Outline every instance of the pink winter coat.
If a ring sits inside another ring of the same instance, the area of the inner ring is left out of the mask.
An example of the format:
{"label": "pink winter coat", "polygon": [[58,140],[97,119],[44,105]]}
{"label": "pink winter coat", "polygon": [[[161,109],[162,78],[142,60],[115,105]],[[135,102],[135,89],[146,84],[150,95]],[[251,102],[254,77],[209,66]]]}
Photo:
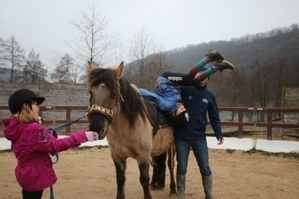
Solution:
{"label": "pink winter coat", "polygon": [[6,138],[12,142],[12,149],[18,161],[15,171],[16,178],[20,186],[27,191],[39,191],[51,186],[58,180],[52,166],[52,162],[48,153],[56,153],[79,145],[84,142],[88,141],[84,130],[81,130],[63,139],[57,139],[47,130],[40,124],[36,122],[21,124],[15,116],[11,118],[2,121],[5,126],[3,130]]}

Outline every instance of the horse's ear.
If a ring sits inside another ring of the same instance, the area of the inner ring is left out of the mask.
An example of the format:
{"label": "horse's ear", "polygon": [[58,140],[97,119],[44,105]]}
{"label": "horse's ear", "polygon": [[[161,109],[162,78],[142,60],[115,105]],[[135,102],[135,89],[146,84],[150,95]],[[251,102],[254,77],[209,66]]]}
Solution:
{"label": "horse's ear", "polygon": [[96,68],[89,60],[88,62],[88,70],[91,71],[95,70]]}
{"label": "horse's ear", "polygon": [[123,71],[124,63],[125,62],[121,62],[117,69],[116,68],[116,72],[119,79]]}

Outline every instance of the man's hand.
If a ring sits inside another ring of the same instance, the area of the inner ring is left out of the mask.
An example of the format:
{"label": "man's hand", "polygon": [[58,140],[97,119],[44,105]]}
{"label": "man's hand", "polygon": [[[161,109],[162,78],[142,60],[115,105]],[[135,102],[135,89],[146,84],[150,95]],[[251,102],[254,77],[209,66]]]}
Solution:
{"label": "man's hand", "polygon": [[220,138],[216,140],[218,140],[218,145],[222,145],[224,141],[224,138]]}

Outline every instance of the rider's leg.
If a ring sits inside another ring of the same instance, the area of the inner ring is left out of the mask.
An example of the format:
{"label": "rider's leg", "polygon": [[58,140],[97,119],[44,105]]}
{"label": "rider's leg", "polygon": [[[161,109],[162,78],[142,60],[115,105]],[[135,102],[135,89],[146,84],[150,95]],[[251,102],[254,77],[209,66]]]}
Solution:
{"label": "rider's leg", "polygon": [[207,66],[208,66],[206,70],[200,71],[195,75],[194,79],[195,79],[197,84],[199,83],[203,80],[210,76],[217,71],[222,71],[226,69],[230,69],[233,70],[235,68],[233,64],[226,60],[222,60],[224,61],[211,63],[206,64],[205,68]]}
{"label": "rider's leg", "polygon": [[224,60],[224,56],[220,53],[218,51],[211,49],[213,50],[209,50],[206,54],[205,57],[198,62],[193,66],[189,72],[189,76],[191,77],[195,77],[198,72],[201,71],[206,68],[205,65],[209,62],[213,62],[215,61],[220,62]]}

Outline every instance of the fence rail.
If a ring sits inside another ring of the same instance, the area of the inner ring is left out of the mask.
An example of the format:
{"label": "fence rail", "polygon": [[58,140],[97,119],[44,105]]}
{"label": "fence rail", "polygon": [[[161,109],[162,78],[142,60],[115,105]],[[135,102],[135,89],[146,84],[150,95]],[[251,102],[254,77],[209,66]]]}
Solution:
{"label": "fence rail", "polygon": [[[224,111],[238,112],[238,120],[236,121],[222,121],[221,123],[222,125],[226,125],[237,126],[238,128],[238,137],[241,138],[243,137],[243,128],[244,126],[265,127],[267,128],[267,138],[268,140],[272,140],[273,135],[272,130],[274,128],[294,128],[299,130],[299,109],[293,108],[264,108],[244,107],[219,107],[219,112]],[[243,117],[245,112],[249,112],[251,113],[256,112],[254,113],[262,115],[266,114],[266,121],[244,121],[244,117]],[[287,113],[297,113],[297,122],[295,123],[285,123],[284,116]],[[279,123],[273,123],[274,118],[273,120],[274,113],[278,114],[281,122]]]}
{"label": "fence rail", "polygon": [[[247,126],[256,127],[266,127],[267,131],[267,139],[272,140],[273,135],[272,128],[291,128],[299,130],[299,109],[295,108],[265,108],[243,107],[219,107],[219,112],[227,111],[233,114],[232,120],[226,121],[220,121],[223,126],[229,125],[230,126],[237,126],[237,133],[239,138],[243,138],[243,127]],[[87,106],[40,106],[40,113],[41,117],[49,111],[55,112],[56,111],[65,111],[65,119],[59,119],[53,118],[45,120],[45,126],[56,125],[60,125],[71,121],[76,118],[71,118],[73,111],[82,111],[86,114]],[[250,114],[254,113],[258,115],[262,115],[261,121],[244,121],[244,115],[245,113]],[[294,123],[284,121],[284,116],[283,115],[293,113],[297,115]],[[88,124],[87,119],[83,119],[76,122],[82,124]],[[6,110],[9,114],[8,106],[0,106],[0,110]],[[66,134],[69,134],[71,131],[71,125],[66,128]],[[273,115],[278,116],[280,122],[273,122],[278,119],[276,118],[273,119]],[[1,113],[1,121],[5,116]],[[1,131],[3,127],[2,122],[0,123]],[[237,116],[237,119],[234,118],[235,112]]]}

